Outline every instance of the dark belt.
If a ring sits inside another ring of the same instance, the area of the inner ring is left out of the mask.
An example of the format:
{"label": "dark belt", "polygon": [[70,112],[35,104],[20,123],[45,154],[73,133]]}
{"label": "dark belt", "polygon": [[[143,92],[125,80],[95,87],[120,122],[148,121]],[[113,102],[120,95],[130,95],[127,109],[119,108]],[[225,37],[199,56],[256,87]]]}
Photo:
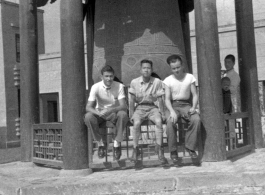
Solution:
{"label": "dark belt", "polygon": [[183,103],[190,103],[190,101],[188,100],[172,100],[172,103],[176,102]]}
{"label": "dark belt", "polygon": [[139,103],[141,104],[137,104],[140,105],[153,106],[156,104],[153,103]]}

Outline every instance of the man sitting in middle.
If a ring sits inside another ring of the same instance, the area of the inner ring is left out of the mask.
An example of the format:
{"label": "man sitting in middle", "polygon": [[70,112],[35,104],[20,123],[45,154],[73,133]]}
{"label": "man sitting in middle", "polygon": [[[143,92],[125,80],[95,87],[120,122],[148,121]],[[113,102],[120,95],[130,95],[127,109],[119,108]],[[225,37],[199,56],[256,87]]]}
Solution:
{"label": "man sitting in middle", "polygon": [[[129,115],[130,119],[133,124],[133,141],[134,147],[132,156],[130,160],[137,161],[140,155],[140,151],[138,146],[138,142],[140,135],[140,126],[143,121],[148,119],[155,123],[156,127],[155,129],[156,141],[156,150],[159,159],[162,164],[166,162],[163,151],[162,141],[163,137],[162,118],[164,115],[162,96],[164,95],[163,82],[160,80],[151,76],[153,69],[153,65],[152,61],[148,60],[141,60],[141,76],[131,81],[129,92],[129,101],[130,111]],[[153,103],[158,100],[161,113],[158,107]],[[137,104],[135,107],[135,102]]]}

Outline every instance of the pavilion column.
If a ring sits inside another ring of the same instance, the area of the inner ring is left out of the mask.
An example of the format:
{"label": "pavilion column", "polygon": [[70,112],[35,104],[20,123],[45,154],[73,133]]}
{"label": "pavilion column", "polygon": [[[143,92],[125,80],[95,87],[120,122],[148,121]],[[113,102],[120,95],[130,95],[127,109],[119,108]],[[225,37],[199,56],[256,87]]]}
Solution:
{"label": "pavilion column", "polygon": [[183,35],[185,47],[185,54],[187,62],[188,69],[191,74],[193,73],[192,60],[191,49],[190,32],[190,26],[189,17],[189,13],[183,13],[182,22]]}
{"label": "pavilion column", "polygon": [[87,43],[87,78],[88,78],[87,82],[88,86],[88,90],[90,91],[90,89],[94,83],[93,80],[93,71],[94,53],[94,23],[95,1],[93,0],[89,0],[91,1],[88,1],[87,13],[86,24],[86,31],[87,35],[86,39]]}
{"label": "pavilion column", "polygon": [[241,98],[242,110],[243,112],[248,111],[249,115],[252,144],[254,140],[255,148],[262,148],[264,143],[263,144],[263,139],[261,123],[261,119],[259,97],[258,83],[257,66],[256,55],[254,26],[253,17],[253,13],[252,0],[235,0],[236,18],[237,36],[238,52],[239,72],[241,80]]}
{"label": "pavilion column", "polygon": [[[94,24],[95,4],[95,0],[91,0],[89,1],[88,1],[86,22],[86,33],[87,33],[86,37],[87,47],[87,82],[88,92],[90,92],[90,90],[93,84],[94,84],[93,79],[93,72],[94,52]],[[88,154],[89,162],[92,162],[93,158],[93,140],[91,131],[88,131]],[[89,95],[88,93],[87,96]]]}
{"label": "pavilion column", "polygon": [[75,170],[86,169],[88,165],[87,136],[87,131],[83,119],[85,112],[86,98],[85,94],[86,89],[85,78],[84,38],[83,29],[83,9],[82,0],[63,0],[61,3],[61,40],[62,88],[62,96],[63,142],[63,164],[65,170]]}
{"label": "pavilion column", "polygon": [[224,125],[224,116],[223,116],[221,84],[220,77],[221,77],[220,68],[219,43],[218,36],[217,11],[216,8],[216,0],[195,0],[195,14],[196,36],[197,56],[199,88],[199,96],[200,108],[202,123],[206,132],[204,147],[203,161],[221,161],[226,159]]}
{"label": "pavilion column", "polygon": [[38,47],[37,24],[37,11],[36,0],[24,0],[20,2],[19,10],[20,20],[20,40],[21,62],[20,66],[21,80],[20,90],[21,90],[21,141],[21,161],[31,161],[32,157],[32,124],[39,123],[39,81],[38,58]]}

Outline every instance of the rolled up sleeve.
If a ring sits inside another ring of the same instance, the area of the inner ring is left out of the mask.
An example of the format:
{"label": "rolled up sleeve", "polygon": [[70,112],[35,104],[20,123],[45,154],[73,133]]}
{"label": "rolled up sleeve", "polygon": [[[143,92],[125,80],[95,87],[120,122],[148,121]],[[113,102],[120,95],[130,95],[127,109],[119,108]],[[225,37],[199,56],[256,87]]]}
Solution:
{"label": "rolled up sleeve", "polygon": [[96,101],[96,92],[97,90],[95,85],[93,85],[90,91],[90,92],[89,96],[88,101]]}
{"label": "rolled up sleeve", "polygon": [[165,95],[164,85],[162,81],[160,81],[157,85],[157,90],[156,94],[157,92],[157,97],[159,97]]}

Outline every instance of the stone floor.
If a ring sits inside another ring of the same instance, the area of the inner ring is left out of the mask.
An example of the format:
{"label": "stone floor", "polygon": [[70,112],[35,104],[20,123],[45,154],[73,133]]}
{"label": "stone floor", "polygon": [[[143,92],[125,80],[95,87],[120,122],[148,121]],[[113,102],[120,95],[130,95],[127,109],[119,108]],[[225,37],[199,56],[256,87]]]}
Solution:
{"label": "stone floor", "polygon": [[39,167],[32,163],[18,162],[14,162],[0,165],[0,195],[12,194],[27,195],[32,195],[36,194],[40,195],[45,194],[57,195],[64,194],[120,194],[227,194],[265,194],[265,149],[258,149],[255,152],[229,160],[221,162],[209,163],[204,163],[200,166],[172,166],[150,167],[126,169],[121,170],[117,169],[98,171],[88,175],[89,170],[83,170],[79,172],[85,174],[76,174],[77,172],[45,167]]}

